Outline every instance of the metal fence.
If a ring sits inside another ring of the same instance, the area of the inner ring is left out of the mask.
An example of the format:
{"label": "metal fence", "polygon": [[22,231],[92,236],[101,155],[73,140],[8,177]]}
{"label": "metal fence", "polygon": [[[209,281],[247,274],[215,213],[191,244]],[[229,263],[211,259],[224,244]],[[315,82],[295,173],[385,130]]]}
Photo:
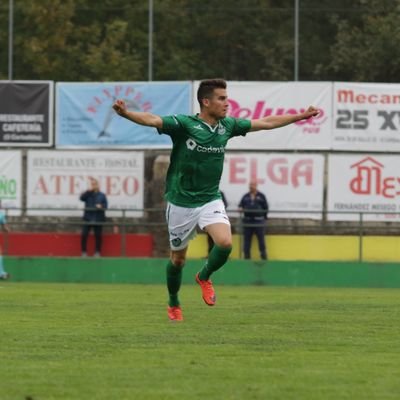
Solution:
{"label": "metal fence", "polygon": [[[97,223],[89,223],[82,220],[83,210],[71,209],[56,209],[57,215],[50,215],[56,210],[32,209],[23,209],[6,209],[2,211],[6,214],[7,223],[10,228],[10,233],[50,233],[56,235],[63,233],[69,233],[80,234],[84,224],[97,225],[103,225],[103,235],[120,234],[120,241],[118,255],[123,257],[127,255],[127,235],[132,234],[147,234],[155,238],[153,256],[168,256],[168,234],[165,219],[165,208],[131,209],[107,209],[107,217],[105,222]],[[358,236],[358,245],[359,261],[363,260],[363,239],[367,236],[400,236],[400,213],[343,212],[313,211],[278,211],[270,210],[268,219],[265,223],[265,235],[307,235]],[[239,245],[242,249],[242,234],[245,227],[253,225],[243,223],[243,210],[228,210],[233,233],[239,235]],[[9,245],[9,233],[3,231],[3,253],[8,255]],[[342,220],[332,220],[332,215],[343,215],[345,220],[351,214],[355,220],[350,221]],[[371,214],[384,217],[388,220],[369,221]],[[297,214],[297,218],[291,218],[292,214]],[[46,215],[33,215],[38,212]],[[300,213],[303,217],[299,218]]]}

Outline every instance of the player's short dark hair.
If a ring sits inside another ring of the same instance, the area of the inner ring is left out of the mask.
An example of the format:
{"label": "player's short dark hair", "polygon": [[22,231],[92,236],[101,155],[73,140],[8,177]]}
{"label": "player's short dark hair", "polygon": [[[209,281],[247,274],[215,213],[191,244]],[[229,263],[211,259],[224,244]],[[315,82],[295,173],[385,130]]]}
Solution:
{"label": "player's short dark hair", "polygon": [[227,88],[227,84],[225,80],[221,79],[217,78],[219,79],[209,79],[201,81],[197,92],[197,99],[200,105],[201,108],[202,106],[202,100],[206,98],[211,98],[215,89],[225,89]]}

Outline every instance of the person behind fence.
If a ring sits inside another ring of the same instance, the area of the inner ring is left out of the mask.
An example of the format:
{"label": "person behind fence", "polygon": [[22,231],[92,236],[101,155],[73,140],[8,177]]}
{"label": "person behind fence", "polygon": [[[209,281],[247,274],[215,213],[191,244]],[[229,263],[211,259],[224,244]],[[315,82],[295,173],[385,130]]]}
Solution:
{"label": "person behind fence", "polygon": [[95,179],[90,179],[90,187],[88,190],[81,194],[80,198],[85,204],[83,219],[85,223],[82,228],[81,241],[81,249],[83,258],[87,256],[87,241],[91,229],[93,229],[95,237],[95,256],[98,257],[101,255],[102,241],[102,225],[105,221],[105,211],[108,206],[106,195],[100,191],[98,181]]}
{"label": "person behind fence", "polygon": [[[0,280],[6,280],[10,278],[10,274],[9,273],[5,271],[4,267],[3,254],[1,244],[0,246]],[[1,210],[1,199],[0,202],[0,224],[2,228],[4,231],[9,232],[9,228],[6,222],[6,217],[4,211]]]}
{"label": "person behind fence", "polygon": [[257,180],[251,180],[249,186],[249,192],[244,195],[239,203],[239,207],[243,212],[243,237],[244,241],[243,246],[245,259],[250,259],[251,245],[253,234],[257,237],[261,259],[266,260],[267,258],[267,254],[265,240],[265,222],[267,219],[269,206],[266,196],[257,190]]}

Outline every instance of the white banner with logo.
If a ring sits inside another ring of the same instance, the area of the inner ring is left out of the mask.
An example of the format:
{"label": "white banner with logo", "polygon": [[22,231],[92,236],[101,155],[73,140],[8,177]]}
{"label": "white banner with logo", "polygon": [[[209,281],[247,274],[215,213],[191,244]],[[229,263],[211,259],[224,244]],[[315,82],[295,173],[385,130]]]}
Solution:
{"label": "white banner with logo", "polygon": [[[101,191],[106,194],[109,208],[114,210],[131,209],[126,215],[138,217],[143,216],[144,170],[144,157],[143,152],[69,151],[40,151],[32,150],[28,152],[27,207],[35,210],[29,210],[29,215],[66,215],[73,216],[82,215],[83,202],[79,200],[80,195],[89,188],[90,179],[94,178],[98,180]],[[123,212],[115,211],[107,211],[106,216],[121,216]]]}
{"label": "white banner with logo", "polygon": [[394,152],[400,150],[400,84],[392,84],[352,83],[336,82],[334,86],[334,98],[332,146],[334,150],[365,151],[389,151]]}
{"label": "white banner with logo", "polygon": [[21,170],[22,157],[20,151],[11,151],[5,150],[0,152],[0,210],[6,210],[7,215],[21,215],[22,199],[22,168]]}
{"label": "white banner with logo", "polygon": [[359,220],[361,212],[363,221],[381,221],[400,220],[400,215],[392,214],[400,211],[400,162],[398,156],[356,154],[352,155],[330,155],[328,166],[328,203],[327,210],[335,212],[327,214],[330,220]]}
{"label": "white banner with logo", "polygon": [[258,190],[266,195],[270,208],[269,218],[322,219],[323,198],[324,156],[312,154],[282,154],[276,153],[272,154],[254,153],[227,153],[225,157],[225,164],[220,186],[228,202],[228,210],[236,210],[243,195],[248,192],[250,180],[256,180],[258,184]]}
{"label": "white banner with logo", "polygon": [[[233,138],[228,145],[228,149],[253,149],[257,150],[264,149],[301,149],[314,150],[330,149],[331,143],[332,83],[328,82],[228,82],[229,115],[238,118],[257,119],[272,115],[295,114],[302,112],[311,105],[320,109],[319,116],[280,128],[272,130],[249,133],[245,137]],[[196,96],[199,82],[194,83],[193,102],[195,112],[199,112],[199,107]]]}

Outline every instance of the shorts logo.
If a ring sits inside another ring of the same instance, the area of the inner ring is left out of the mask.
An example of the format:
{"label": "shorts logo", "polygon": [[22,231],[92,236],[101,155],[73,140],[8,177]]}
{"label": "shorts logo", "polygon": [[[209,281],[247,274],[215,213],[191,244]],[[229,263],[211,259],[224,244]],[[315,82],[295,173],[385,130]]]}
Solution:
{"label": "shorts logo", "polygon": [[224,211],[215,210],[213,213],[214,214],[221,214],[224,219],[229,220],[226,215],[226,212]]}
{"label": "shorts logo", "polygon": [[171,241],[172,245],[176,247],[180,245],[182,242],[183,241],[179,238],[176,238]]}

